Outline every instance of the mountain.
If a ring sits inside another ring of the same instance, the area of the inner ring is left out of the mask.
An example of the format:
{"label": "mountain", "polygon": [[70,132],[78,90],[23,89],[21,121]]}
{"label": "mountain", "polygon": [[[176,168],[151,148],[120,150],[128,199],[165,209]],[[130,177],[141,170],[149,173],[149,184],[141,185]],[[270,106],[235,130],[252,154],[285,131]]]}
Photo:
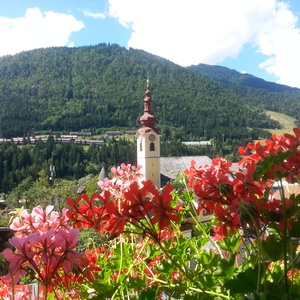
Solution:
{"label": "mountain", "polygon": [[196,75],[211,80],[216,83],[220,84],[227,89],[238,95],[244,102],[248,102],[257,107],[261,107],[264,109],[285,114],[296,119],[297,126],[299,126],[300,111],[299,109],[300,95],[300,89],[291,87],[284,85],[266,81],[250,74],[243,74],[226,67],[203,64],[193,65],[186,68]]}
{"label": "mountain", "polygon": [[150,86],[153,102],[153,112],[157,119],[157,126],[163,134],[164,139],[198,140],[199,138],[221,140],[226,136],[227,141],[239,143],[259,138],[268,134],[264,129],[280,127],[279,123],[266,115],[265,110],[278,111],[299,119],[300,106],[299,93],[273,92],[240,85],[233,85],[206,78],[190,68],[181,67],[167,60],[140,50],[126,49],[117,45],[100,44],[96,46],[73,48],[62,47],[41,49],[23,52],[18,55],[0,57],[0,137],[26,136],[38,132],[61,132],[78,131],[85,129],[97,134],[102,133],[109,128],[134,130],[139,128],[139,118],[143,112],[143,100],[146,87],[146,79],[150,77]]}
{"label": "mountain", "polygon": [[249,74],[244,74],[232,69],[226,67],[218,66],[203,64],[193,65],[187,68],[189,70],[198,75],[203,77],[220,83],[225,86],[235,86],[251,88],[256,89],[263,89],[270,92],[296,94],[300,95],[300,89],[296,88],[289,87],[289,86],[267,81]]}

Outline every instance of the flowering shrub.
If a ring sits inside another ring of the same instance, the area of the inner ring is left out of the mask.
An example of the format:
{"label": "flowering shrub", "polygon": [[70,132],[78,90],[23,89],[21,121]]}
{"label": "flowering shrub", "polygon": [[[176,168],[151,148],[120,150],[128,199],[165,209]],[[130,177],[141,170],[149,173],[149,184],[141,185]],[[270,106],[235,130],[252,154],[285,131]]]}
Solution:
{"label": "flowering shrub", "polygon": [[[10,225],[16,235],[9,241],[15,250],[6,249],[2,254],[1,264],[8,267],[9,273],[1,278],[0,293],[3,299],[33,299],[22,285],[16,285],[24,275],[39,283],[40,290],[35,299],[209,299],[300,299],[300,251],[299,247],[300,229],[300,193],[294,191],[298,187],[300,167],[300,128],[294,128],[294,135],[274,136],[263,143],[251,143],[239,149],[241,156],[240,171],[232,173],[230,162],[220,158],[213,159],[212,164],[197,167],[194,161],[181,179],[186,189],[180,192],[175,191],[171,184],[166,185],[161,191],[149,180],[139,183],[142,177],[140,168],[124,164],[111,170],[115,177],[98,183],[102,190],[102,194],[81,195],[75,200],[67,199],[68,209],[64,209],[61,216],[50,205],[44,210],[38,206],[30,213],[22,210]],[[80,253],[75,249],[79,228],[91,228],[103,237],[103,243]],[[211,215],[210,222],[202,222],[199,216],[203,210]],[[185,235],[185,227],[192,227],[193,237]]]}

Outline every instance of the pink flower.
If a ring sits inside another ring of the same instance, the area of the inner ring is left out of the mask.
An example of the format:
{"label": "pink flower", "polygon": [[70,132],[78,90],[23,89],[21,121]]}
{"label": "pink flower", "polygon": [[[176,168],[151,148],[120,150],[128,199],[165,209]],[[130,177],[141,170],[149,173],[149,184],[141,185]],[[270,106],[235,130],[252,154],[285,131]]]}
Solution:
{"label": "pink flower", "polygon": [[[53,211],[54,206],[50,205],[48,205],[45,210],[40,206],[35,207],[32,212],[32,216],[33,220],[34,220],[33,225],[35,229],[41,231],[39,232],[44,232],[51,228],[56,229],[61,225],[60,219],[61,219],[59,214],[55,211]],[[64,218],[66,217],[64,214]]]}
{"label": "pink flower", "polygon": [[17,249],[14,253],[11,249],[5,249],[2,253],[5,258],[9,261],[12,274],[15,276],[14,281],[17,283],[19,280],[20,276],[25,275],[24,267],[29,264],[29,261],[32,261],[34,256],[36,255],[36,251],[34,251],[31,247],[31,241],[32,235],[29,235],[25,237],[14,237],[11,239],[9,239],[9,243],[14,247]]}
{"label": "pink flower", "polygon": [[28,213],[27,210],[23,210],[19,212],[19,216],[13,219],[13,220],[10,226],[11,229],[17,232],[16,235],[20,235],[22,236],[26,235],[30,232],[33,227],[33,223],[34,221],[31,214]]}
{"label": "pink flower", "polygon": [[127,191],[132,182],[136,182],[143,177],[143,175],[140,171],[142,167],[143,166],[133,166],[129,164],[127,165],[123,163],[124,164],[122,164],[116,168],[115,167],[111,168],[111,172],[115,175],[112,179],[105,178],[104,181],[99,181],[98,184],[101,187],[102,191],[108,191],[116,198],[122,198],[123,193]]}
{"label": "pink flower", "polygon": [[59,230],[55,238],[55,243],[58,247],[56,249],[56,258],[58,254],[60,255],[59,266],[60,267],[67,273],[71,271],[72,267],[72,265],[76,264],[80,264],[81,260],[81,259],[84,255],[85,254],[75,251],[74,250],[77,244],[77,240],[79,232],[80,231],[76,229],[72,229],[68,232],[61,230]]}
{"label": "pink flower", "polygon": [[38,234],[42,234],[51,228],[58,230],[59,228],[63,228],[69,231],[70,227],[67,225],[69,220],[67,214],[68,209],[63,209],[62,216],[60,216],[57,211],[53,211],[53,205],[48,205],[45,210],[40,206],[34,208],[31,214],[28,213],[27,210],[22,210],[19,214],[19,216],[14,219],[10,227],[12,230],[16,231],[15,236],[25,236],[30,233],[35,232]]}
{"label": "pink flower", "polygon": [[41,206],[35,207],[30,215],[24,209],[14,221],[11,227],[16,230],[15,237],[9,240],[10,244],[16,249],[14,253],[11,249],[6,249],[3,253],[4,257],[8,260],[13,277],[15,282],[18,282],[21,275],[29,274],[45,286],[50,286],[57,279],[65,273],[71,272],[73,264],[81,264],[81,258],[84,254],[74,251],[77,241],[79,231],[71,228],[67,225],[68,219],[67,214],[68,210],[63,210],[62,218],[57,212],[53,211],[53,206],[48,205],[45,210]]}

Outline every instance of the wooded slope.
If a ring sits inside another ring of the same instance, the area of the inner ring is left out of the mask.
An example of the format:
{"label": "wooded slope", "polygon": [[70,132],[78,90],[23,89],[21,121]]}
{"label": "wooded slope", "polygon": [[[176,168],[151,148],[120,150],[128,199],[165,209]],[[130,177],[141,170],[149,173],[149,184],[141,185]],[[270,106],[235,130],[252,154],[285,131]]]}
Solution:
{"label": "wooded slope", "polygon": [[244,141],[254,139],[265,135],[262,129],[279,127],[279,123],[271,119],[264,113],[265,109],[284,112],[293,116],[300,111],[299,96],[282,93],[273,93],[263,90],[250,90],[246,87],[233,88],[203,77],[187,68],[181,67],[169,61],[140,50],[126,49],[116,45],[101,44],[96,46],[73,48],[60,47],[34,50],[0,58],[0,137],[28,136],[31,132],[42,131],[54,132],[59,131],[76,131],[87,129],[95,133],[108,128],[129,129],[136,129],[140,126],[138,121],[143,112],[143,100],[146,87],[146,79],[150,78],[153,103],[153,111],[158,121],[158,125],[165,139],[195,140],[205,136],[206,139],[222,139],[223,133],[228,138]]}

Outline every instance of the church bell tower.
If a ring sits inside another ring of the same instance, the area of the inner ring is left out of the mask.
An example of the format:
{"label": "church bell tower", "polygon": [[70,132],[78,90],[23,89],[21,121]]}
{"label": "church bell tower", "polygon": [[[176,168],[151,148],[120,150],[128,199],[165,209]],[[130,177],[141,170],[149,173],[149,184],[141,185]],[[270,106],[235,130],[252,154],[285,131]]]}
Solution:
{"label": "church bell tower", "polygon": [[158,129],[154,127],[156,120],[152,112],[152,104],[151,93],[149,89],[149,80],[147,80],[147,89],[145,93],[144,104],[144,114],[140,117],[140,121],[141,127],[137,132],[137,163],[143,167],[141,171],[144,175],[144,178],[141,180],[146,180],[151,179],[155,186],[159,188],[161,187],[160,178],[160,133]]}

